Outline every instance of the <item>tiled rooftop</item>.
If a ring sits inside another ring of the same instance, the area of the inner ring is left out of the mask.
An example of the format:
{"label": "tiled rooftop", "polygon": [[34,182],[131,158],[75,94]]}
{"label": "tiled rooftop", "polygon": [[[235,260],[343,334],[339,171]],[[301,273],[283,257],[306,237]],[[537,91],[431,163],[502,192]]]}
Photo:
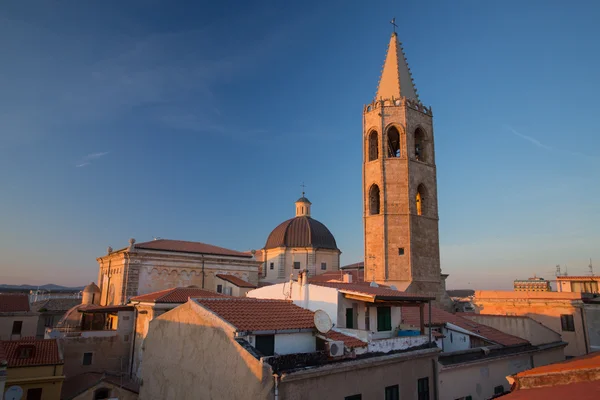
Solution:
{"label": "tiled rooftop", "polygon": [[546,365],[521,372],[515,375],[518,378],[528,376],[543,375],[562,372],[586,370],[587,369],[596,369],[600,370],[600,353],[596,352],[587,355],[574,358],[562,362]]}
{"label": "tiled rooftop", "polygon": [[225,280],[236,286],[243,288],[256,288],[256,286],[244,280],[233,275],[227,274],[217,274],[216,276],[221,279]]}
{"label": "tiled rooftop", "polygon": [[[494,328],[476,322],[460,316],[445,311],[432,306],[432,325],[442,325],[446,323],[450,323],[483,337],[491,341],[504,346],[521,345],[530,343],[527,340],[502,332]],[[402,320],[406,323],[419,326],[420,316],[418,307],[402,307]],[[428,307],[424,307],[424,322],[427,326],[429,322],[429,316]]]}
{"label": "tiled rooftop", "polygon": [[324,335],[328,339],[334,341],[344,341],[344,346],[350,348],[365,347],[369,344],[361,340],[352,336],[346,335],[340,332],[335,331],[331,330]]}
{"label": "tiled rooftop", "polygon": [[4,341],[0,343],[4,347],[9,367],[38,366],[45,365],[63,364],[63,361],[60,356],[57,341],[54,339],[23,339],[14,341]]}
{"label": "tiled rooftop", "polygon": [[348,293],[371,297],[374,299],[389,300],[432,300],[436,297],[423,294],[419,294],[403,292],[386,287],[381,286],[377,287],[371,287],[369,284],[359,283],[327,282],[309,282],[319,286],[329,287],[337,289],[344,293]]}
{"label": "tiled rooftop", "polygon": [[5,312],[29,312],[30,310],[29,299],[27,294],[14,294],[0,293],[0,313]]}
{"label": "tiled rooftop", "polygon": [[190,297],[194,298],[215,297],[229,297],[218,293],[198,288],[190,287],[178,287],[141,295],[131,298],[131,301],[136,302],[168,303],[186,303]]}
{"label": "tiled rooftop", "polygon": [[245,253],[220,247],[199,242],[182,241],[178,240],[160,239],[156,240],[134,244],[136,249],[140,249],[166,251],[203,254],[217,255],[241,257],[251,259],[253,255]]}
{"label": "tiled rooftop", "polygon": [[525,389],[518,390],[499,398],[502,400],[543,400],[562,399],[585,400],[595,400],[600,399],[600,381],[593,381],[589,382],[581,382],[564,385]]}
{"label": "tiled rooftop", "polygon": [[31,305],[31,310],[33,311],[40,312],[40,310],[43,310],[51,312],[56,312],[67,311],[73,307],[81,303],[81,299],[77,299],[75,298],[71,299],[67,298],[53,298],[34,302]]}
{"label": "tiled rooftop", "polygon": [[262,299],[229,297],[217,299],[199,298],[194,300],[199,304],[212,312],[235,327],[237,331],[269,331],[274,330],[315,329],[313,312],[294,305],[291,301]]}

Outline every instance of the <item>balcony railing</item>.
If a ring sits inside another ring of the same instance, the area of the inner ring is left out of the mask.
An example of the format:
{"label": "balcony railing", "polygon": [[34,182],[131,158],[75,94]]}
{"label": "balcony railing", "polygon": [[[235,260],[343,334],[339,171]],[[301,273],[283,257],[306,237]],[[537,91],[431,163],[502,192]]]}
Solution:
{"label": "balcony railing", "polygon": [[422,335],[398,336],[398,332],[394,331],[378,332],[374,332],[356,329],[336,328],[341,333],[361,339],[363,341],[367,342],[368,352],[382,352],[386,353],[391,351],[408,349],[409,348],[423,345],[429,341],[428,335]]}

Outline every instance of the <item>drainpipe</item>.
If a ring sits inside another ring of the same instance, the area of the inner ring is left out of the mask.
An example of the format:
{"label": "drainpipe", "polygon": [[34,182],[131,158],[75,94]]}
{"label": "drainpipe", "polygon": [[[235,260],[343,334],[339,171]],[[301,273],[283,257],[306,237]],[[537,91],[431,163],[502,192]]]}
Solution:
{"label": "drainpipe", "polygon": [[130,372],[129,374],[130,378],[133,378],[133,368],[134,360],[135,348],[137,325],[138,312],[138,308],[136,307],[135,306],[140,304],[139,300],[138,302],[134,303],[134,310],[135,310],[133,323],[132,338],[132,347],[130,361]]}
{"label": "drainpipe", "polygon": [[274,400],[278,400],[279,398],[278,387],[280,376],[277,374],[273,374],[274,380]]}
{"label": "drainpipe", "polygon": [[202,257],[201,269],[202,273],[202,289],[206,288],[205,287],[205,264],[204,255],[200,256]]}

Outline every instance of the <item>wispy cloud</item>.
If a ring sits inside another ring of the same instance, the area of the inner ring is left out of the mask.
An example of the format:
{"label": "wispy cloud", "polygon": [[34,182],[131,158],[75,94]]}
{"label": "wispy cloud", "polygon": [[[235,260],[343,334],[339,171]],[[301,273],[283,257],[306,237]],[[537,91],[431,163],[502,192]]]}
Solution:
{"label": "wispy cloud", "polygon": [[84,167],[90,165],[93,161],[98,159],[110,153],[108,152],[98,152],[96,153],[92,153],[87,155],[80,160],[78,164],[76,164],[76,168],[79,168]]}
{"label": "wispy cloud", "polygon": [[509,130],[515,135],[523,139],[528,141],[538,147],[541,148],[548,150],[552,150],[553,149],[549,146],[542,143],[538,140],[530,136],[522,134],[513,128],[509,126],[505,127]]}

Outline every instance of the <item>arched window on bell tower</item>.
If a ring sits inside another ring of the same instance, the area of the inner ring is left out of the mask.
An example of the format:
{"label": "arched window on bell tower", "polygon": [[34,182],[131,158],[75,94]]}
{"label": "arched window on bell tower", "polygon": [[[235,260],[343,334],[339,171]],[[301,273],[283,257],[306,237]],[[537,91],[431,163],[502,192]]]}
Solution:
{"label": "arched window on bell tower", "polygon": [[380,214],[380,191],[379,187],[375,184],[373,184],[370,189],[369,192],[369,207],[370,215],[373,215]]}
{"label": "arched window on bell tower", "polygon": [[369,161],[377,160],[378,158],[378,133],[375,131],[373,131],[369,134],[368,151],[369,152],[368,157]]}
{"label": "arched window on bell tower", "polygon": [[421,128],[417,128],[414,135],[415,157],[416,160],[424,162],[427,162],[427,157],[425,143],[425,132]]}
{"label": "arched window on bell tower", "polygon": [[415,202],[417,215],[425,215],[427,212],[427,204],[428,200],[427,191],[424,185],[420,184],[417,189],[417,193],[415,198]]}
{"label": "arched window on bell tower", "polygon": [[396,157],[400,157],[401,153],[400,138],[399,130],[395,127],[390,127],[387,132],[388,156],[392,158]]}

